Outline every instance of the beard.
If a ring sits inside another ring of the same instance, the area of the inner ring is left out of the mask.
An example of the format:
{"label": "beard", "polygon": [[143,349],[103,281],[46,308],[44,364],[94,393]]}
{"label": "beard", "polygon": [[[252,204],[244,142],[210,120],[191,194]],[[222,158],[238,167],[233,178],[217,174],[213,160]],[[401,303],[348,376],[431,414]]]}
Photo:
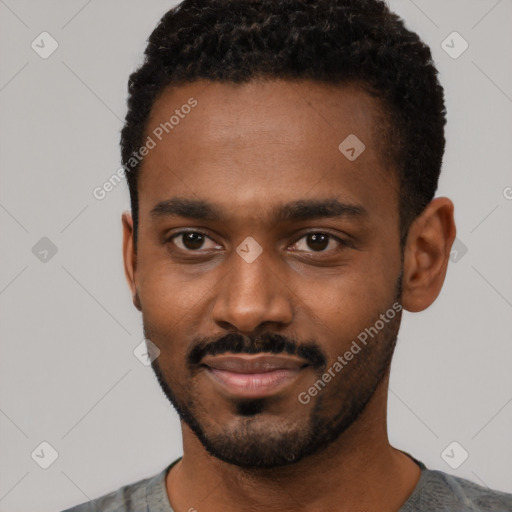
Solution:
{"label": "beard", "polygon": [[[389,311],[396,313],[388,322],[380,322],[384,325],[353,358],[311,401],[308,408],[298,400],[288,413],[268,414],[276,404],[276,397],[230,399],[230,421],[222,425],[211,420],[212,410],[197,388],[197,383],[193,376],[199,362],[206,354],[241,353],[256,353],[296,354],[307,360],[320,380],[327,367],[327,357],[316,342],[298,343],[283,336],[269,333],[256,337],[250,337],[237,334],[228,334],[217,340],[198,339],[187,354],[187,367],[192,377],[184,384],[172,378],[174,372],[161,366],[157,357],[151,364],[162,391],[176,410],[180,418],[195,434],[209,454],[227,463],[246,468],[272,468],[296,463],[306,457],[324,450],[354,424],[371,400],[380,384],[389,372],[401,319],[401,313],[390,305],[383,313]],[[144,336],[158,346],[170,346],[159,342],[170,339],[144,322]],[[394,305],[398,303],[401,296],[401,273],[396,284]],[[381,317],[377,316],[372,324],[364,326],[361,332],[375,325]],[[343,345],[343,353],[349,348]]]}

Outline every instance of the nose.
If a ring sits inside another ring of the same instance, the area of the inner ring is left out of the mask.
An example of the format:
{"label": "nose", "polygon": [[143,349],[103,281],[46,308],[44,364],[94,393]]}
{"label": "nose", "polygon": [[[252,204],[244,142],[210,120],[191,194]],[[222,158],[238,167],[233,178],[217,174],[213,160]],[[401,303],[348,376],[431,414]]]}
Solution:
{"label": "nose", "polygon": [[244,334],[254,333],[263,328],[280,328],[291,323],[293,316],[293,294],[275,269],[271,268],[270,263],[263,253],[256,260],[249,263],[236,253],[232,255],[231,269],[221,282],[212,311],[213,320],[222,328],[230,331],[234,330]]}

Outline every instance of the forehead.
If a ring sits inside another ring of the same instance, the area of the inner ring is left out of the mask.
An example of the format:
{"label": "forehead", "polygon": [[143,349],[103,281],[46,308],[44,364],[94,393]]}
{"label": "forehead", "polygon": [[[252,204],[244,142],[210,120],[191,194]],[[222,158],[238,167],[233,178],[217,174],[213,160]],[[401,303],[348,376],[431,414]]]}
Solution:
{"label": "forehead", "polygon": [[305,199],[338,198],[348,204],[365,204],[378,215],[384,210],[397,210],[397,186],[395,173],[385,167],[380,156],[380,141],[377,137],[381,124],[376,101],[356,84],[336,86],[307,81],[264,80],[239,84],[199,81],[166,89],[154,104],[146,128],[144,140],[153,146],[144,157],[138,188],[141,215],[147,214],[155,204],[174,196],[205,200],[223,206],[228,214],[251,208],[260,220],[278,204]]}

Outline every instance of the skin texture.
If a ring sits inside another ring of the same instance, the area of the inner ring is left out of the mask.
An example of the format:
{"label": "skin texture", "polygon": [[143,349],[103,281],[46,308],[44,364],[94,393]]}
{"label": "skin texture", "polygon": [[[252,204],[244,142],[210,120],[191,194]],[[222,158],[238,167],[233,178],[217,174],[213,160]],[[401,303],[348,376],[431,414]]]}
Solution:
{"label": "skin texture", "polygon": [[[199,512],[253,510],[278,511],[397,511],[414,489],[421,473],[417,464],[388,443],[386,419],[389,366],[400,322],[398,312],[308,404],[298,402],[298,393],[308,390],[366,328],[399,303],[408,311],[420,311],[430,306],[441,290],[455,233],[452,202],[444,197],[433,200],[411,226],[403,254],[399,243],[398,182],[392,169],[385,168],[379,155],[377,102],[354,84],[337,87],[306,81],[267,80],[243,84],[196,82],[166,89],[153,106],[146,136],[192,96],[198,103],[145,157],[139,181],[139,227],[137,252],[133,245],[133,223],[129,212],[122,213],[125,270],[135,306],[142,311],[145,335],[162,351],[152,366],[166,395],[181,415],[184,457],[167,475],[166,484],[171,505],[178,512],[196,508]],[[287,341],[292,348],[310,347],[311,364],[276,395],[244,403],[223,392],[203,366],[190,363],[192,353],[203,355],[211,348],[229,347],[233,351],[265,351],[277,339]],[[334,200],[359,208],[362,214],[288,221],[276,218],[275,208],[299,200]],[[206,201],[216,206],[223,218],[215,220],[150,214],[155,205],[175,197]],[[355,134],[367,147],[355,161],[349,161],[337,147],[349,134]],[[263,249],[262,253],[250,264],[235,251],[250,235]],[[182,236],[170,238],[184,229],[207,235],[188,243]],[[310,238],[321,233],[330,234],[331,238]]]}

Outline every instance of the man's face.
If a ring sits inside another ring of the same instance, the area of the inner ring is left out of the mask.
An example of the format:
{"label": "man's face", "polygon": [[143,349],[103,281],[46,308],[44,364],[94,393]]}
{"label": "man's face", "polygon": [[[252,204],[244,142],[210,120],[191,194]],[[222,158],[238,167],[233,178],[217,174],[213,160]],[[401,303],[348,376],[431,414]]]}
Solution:
{"label": "man's face", "polygon": [[[162,388],[184,420],[212,455],[236,465],[268,467],[292,463],[325,447],[355,422],[388,371],[400,320],[399,312],[388,313],[400,296],[401,252],[399,241],[398,186],[394,171],[384,168],[375,137],[375,101],[355,86],[332,87],[311,82],[268,81],[232,84],[197,82],[166,90],[154,105],[145,133],[157,143],[146,155],[139,181],[139,225],[135,277],[136,294],[142,311],[145,336],[162,351],[152,364]],[[274,374],[273,384],[215,366],[215,356],[239,354],[248,359],[248,353],[285,356],[296,366]],[[181,115],[169,133],[159,128],[179,109]],[[310,390],[329,368],[331,379],[316,392]],[[352,137],[340,151],[339,144],[353,134],[366,146],[361,155]],[[197,101],[196,107],[180,109],[192,97]],[[350,361],[343,354],[352,350]],[[332,207],[318,207],[328,201]]]}

